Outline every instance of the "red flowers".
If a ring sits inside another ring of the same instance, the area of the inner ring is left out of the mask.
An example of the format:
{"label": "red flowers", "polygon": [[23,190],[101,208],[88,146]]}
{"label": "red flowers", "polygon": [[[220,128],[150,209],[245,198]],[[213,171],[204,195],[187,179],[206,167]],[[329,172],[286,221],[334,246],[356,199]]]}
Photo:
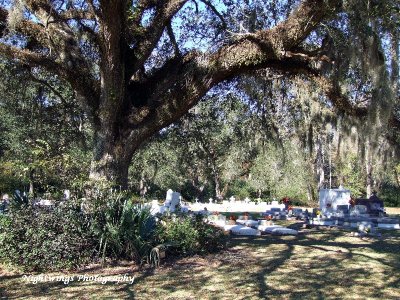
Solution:
{"label": "red flowers", "polygon": [[237,221],[235,220],[237,220],[237,216],[233,215],[230,215],[229,220]]}

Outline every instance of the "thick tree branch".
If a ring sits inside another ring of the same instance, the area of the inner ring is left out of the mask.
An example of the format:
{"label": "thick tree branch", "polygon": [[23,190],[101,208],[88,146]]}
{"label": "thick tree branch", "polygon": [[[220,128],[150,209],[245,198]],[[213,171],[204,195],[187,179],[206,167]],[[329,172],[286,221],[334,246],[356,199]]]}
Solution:
{"label": "thick tree branch", "polygon": [[[59,53],[60,60],[31,51],[27,49],[20,49],[4,44],[0,44],[0,53],[11,59],[15,59],[30,66],[40,66],[68,81],[77,93],[77,95],[82,105],[90,115],[93,115],[98,105],[99,86],[97,88],[86,62],[81,55],[77,40],[72,30],[64,22],[55,23],[54,20],[61,20],[57,12],[48,1],[41,0],[37,1],[29,0],[26,2],[27,6],[37,17],[43,24],[43,26],[27,20],[22,20],[17,26],[16,30],[43,47],[52,49]],[[5,15],[3,11],[2,16]]]}
{"label": "thick tree branch", "polygon": [[60,18],[63,20],[69,20],[73,19],[78,20],[95,20],[96,18],[94,14],[90,11],[84,10],[75,9],[72,9],[65,11],[60,14]]}
{"label": "thick tree branch", "polygon": [[220,19],[222,25],[222,29],[226,29],[228,27],[224,18],[222,15],[210,1],[206,0],[199,0],[202,2],[211,9],[216,16]]}
{"label": "thick tree branch", "polygon": [[151,24],[146,28],[135,36],[136,42],[137,43],[134,51],[135,59],[130,71],[131,75],[135,74],[143,65],[148,58],[155,47],[157,43],[161,37],[167,25],[171,20],[176,13],[181,9],[188,0],[169,0],[167,1],[158,1],[156,13]]}
{"label": "thick tree branch", "polygon": [[286,20],[282,22],[272,29],[267,31],[262,31],[257,33],[257,38],[267,43],[268,46],[271,41],[276,49],[288,50],[300,44],[320,23],[320,22],[328,17],[333,16],[342,8],[342,0],[305,0],[300,3],[300,5],[294,12],[290,14]]}
{"label": "thick tree branch", "polygon": [[[45,48],[48,48],[50,44],[47,34],[43,26],[28,20],[22,20],[16,24],[12,29],[21,34],[30,42],[36,45],[40,45]],[[0,7],[0,37],[1,37],[8,33],[7,30],[7,25],[8,11]]]}
{"label": "thick tree branch", "polygon": [[348,98],[341,93],[339,85],[337,83],[322,76],[313,76],[314,81],[316,82],[328,98],[332,103],[336,109],[349,115],[359,117],[363,117],[367,115],[368,111],[367,107],[360,107],[355,105],[350,102]]}
{"label": "thick tree branch", "polygon": [[168,22],[167,27],[167,33],[169,37],[170,41],[174,48],[174,50],[175,56],[179,56],[181,55],[180,52],[179,47],[174,34],[171,24],[171,22]]}
{"label": "thick tree branch", "polygon": [[61,77],[65,77],[67,73],[63,66],[57,63],[53,60],[43,55],[32,52],[26,49],[21,49],[11,46],[0,43],[0,54],[2,54],[9,59],[18,60],[21,62],[30,66],[38,66],[43,67],[53,73],[60,75]]}
{"label": "thick tree branch", "polygon": [[48,34],[52,50],[58,54],[63,61],[72,63],[74,67],[78,67],[85,68],[87,65],[80,51],[79,40],[72,29],[71,29],[66,20],[63,19],[57,10],[49,0],[26,0],[26,5],[36,16],[45,28],[46,33]]}
{"label": "thick tree branch", "polygon": [[21,49],[0,43],[0,53],[10,59],[17,60],[24,64],[34,67],[42,67],[50,72],[58,75],[70,83],[73,88],[80,96],[80,101],[82,105],[90,115],[93,115],[98,105],[99,88],[91,76],[81,70],[73,71],[45,56],[26,50]]}
{"label": "thick tree branch", "polygon": [[160,129],[168,125],[180,117],[189,109],[194,106],[209,89],[220,82],[246,72],[269,67],[277,70],[292,72],[309,72],[316,75],[310,63],[322,58],[312,57],[305,54],[290,51],[300,44],[321,21],[331,16],[332,11],[338,8],[341,1],[305,0],[300,5],[285,21],[279,24],[275,28],[243,36],[231,44],[223,47],[217,52],[207,55],[191,53],[182,58],[179,62],[175,60],[167,64],[152,76],[148,89],[152,92],[146,105],[139,108],[133,108],[136,119],[132,122],[133,130],[128,139],[133,148],[141,143],[137,138],[150,136]]}

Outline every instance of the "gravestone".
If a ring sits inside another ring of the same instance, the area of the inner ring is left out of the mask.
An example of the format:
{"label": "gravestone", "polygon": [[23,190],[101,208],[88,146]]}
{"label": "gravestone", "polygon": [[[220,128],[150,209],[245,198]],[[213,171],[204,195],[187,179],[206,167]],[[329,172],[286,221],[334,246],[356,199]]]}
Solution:
{"label": "gravestone", "polygon": [[9,204],[9,195],[7,194],[3,194],[0,201],[0,213],[6,212]]}
{"label": "gravestone", "polygon": [[341,212],[345,215],[348,215],[349,213],[349,205],[347,204],[345,205],[337,205],[337,211]]}
{"label": "gravestone", "polygon": [[167,192],[166,197],[166,199],[164,203],[164,206],[170,210],[168,211],[174,212],[179,204],[180,204],[180,193],[176,192],[173,192],[170,188]]}
{"label": "gravestone", "polygon": [[341,187],[338,189],[321,189],[319,192],[319,207],[321,210],[326,208],[328,207],[334,209],[332,210],[337,210],[338,205],[347,205],[349,204],[350,196],[350,191]]}
{"label": "gravestone", "polygon": [[367,206],[363,205],[355,205],[350,211],[350,215],[353,216],[359,216],[368,215],[368,211]]}
{"label": "gravestone", "polygon": [[293,216],[298,218],[302,218],[304,217],[303,212],[304,211],[300,208],[293,208],[292,210],[292,214]]}
{"label": "gravestone", "polygon": [[274,207],[280,207],[279,202],[275,200],[271,202],[271,206]]}
{"label": "gravestone", "polygon": [[365,205],[367,208],[367,213],[371,215],[376,216],[384,215],[384,205],[383,201],[379,199],[376,195],[376,193],[374,193],[369,199],[365,199],[359,198],[355,199],[355,204],[358,205]]}
{"label": "gravestone", "polygon": [[62,199],[66,200],[69,200],[70,198],[70,190],[66,189],[67,190],[64,190],[63,194],[64,198]]}

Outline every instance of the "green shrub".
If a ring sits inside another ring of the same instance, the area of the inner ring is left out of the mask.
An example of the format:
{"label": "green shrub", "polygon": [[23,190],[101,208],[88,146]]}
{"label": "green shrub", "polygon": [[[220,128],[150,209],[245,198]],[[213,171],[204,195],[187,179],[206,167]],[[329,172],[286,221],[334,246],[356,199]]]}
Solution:
{"label": "green shrub", "polygon": [[1,246],[3,245],[3,241],[5,237],[6,234],[4,230],[3,230],[4,228],[9,226],[9,224],[11,221],[9,217],[10,216],[5,215],[0,213],[0,258],[1,256]]}
{"label": "green shrub", "polygon": [[9,214],[2,219],[0,231],[0,258],[5,261],[29,271],[56,270],[74,268],[89,262],[93,255],[94,241],[89,229],[87,218],[80,211],[79,207],[70,204],[63,206],[59,206],[53,209],[47,209],[29,206],[24,206],[19,209],[15,207],[11,208]]}
{"label": "green shrub", "polygon": [[148,260],[149,255],[154,243],[153,236],[155,225],[155,220],[148,207],[138,204],[134,204],[132,200],[128,198],[125,193],[110,193],[103,199],[97,199],[94,210],[91,217],[91,229],[96,238],[98,252],[104,262],[106,257],[117,259],[125,258],[134,260],[140,264]]}
{"label": "green shrub", "polygon": [[141,264],[146,262],[155,265],[159,264],[159,249],[163,249],[167,245],[173,245],[172,250],[179,255],[187,255],[199,253],[209,253],[223,248],[225,244],[225,238],[222,231],[204,222],[201,216],[163,216],[157,224],[148,207],[134,203],[126,194],[122,193],[105,192],[95,195],[83,202],[72,200],[64,204],[60,204],[53,209],[34,207],[25,201],[17,201],[19,205],[13,203],[8,214],[0,216],[0,259],[28,271],[60,270],[74,268],[88,263],[97,258],[102,258],[103,262],[106,258],[119,259],[131,259]]}
{"label": "green shrub", "polygon": [[256,192],[251,185],[247,182],[243,180],[235,180],[230,186],[227,194],[239,199],[244,199],[247,197],[256,198],[257,194]]}
{"label": "green shrub", "polygon": [[381,188],[379,192],[379,198],[383,200],[385,205],[385,206],[392,207],[399,207],[400,205],[400,188],[390,183],[384,183]]}
{"label": "green shrub", "polygon": [[170,251],[171,251],[178,255],[188,255],[214,252],[224,248],[226,244],[226,238],[222,231],[222,230],[204,222],[201,215],[190,216],[188,215],[172,215],[168,216],[163,216],[158,225],[156,235],[159,243],[172,245]]}
{"label": "green shrub", "polygon": [[227,237],[222,230],[212,225],[208,224],[203,221],[203,217],[200,215],[195,215],[195,227],[199,234],[198,239],[199,251],[203,253],[211,253],[216,252],[225,248],[227,241]]}
{"label": "green shrub", "polygon": [[182,215],[178,217],[174,216],[165,216],[159,224],[158,230],[157,232],[160,243],[165,244],[172,244],[175,254],[181,254],[186,255],[195,253],[197,249],[197,243],[199,236],[191,218]]}

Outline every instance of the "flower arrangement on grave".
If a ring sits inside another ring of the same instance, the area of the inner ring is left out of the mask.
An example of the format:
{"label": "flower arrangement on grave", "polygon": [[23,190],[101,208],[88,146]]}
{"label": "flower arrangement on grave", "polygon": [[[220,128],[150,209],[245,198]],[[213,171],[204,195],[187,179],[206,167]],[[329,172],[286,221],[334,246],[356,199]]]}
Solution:
{"label": "flower arrangement on grave", "polygon": [[235,225],[236,223],[236,221],[237,217],[233,215],[231,215],[230,214],[229,219],[227,222],[228,225]]}
{"label": "flower arrangement on grave", "polygon": [[272,220],[272,216],[270,215],[266,215],[264,218],[269,221]]}
{"label": "flower arrangement on grave", "polygon": [[291,205],[291,202],[289,198],[288,197],[284,197],[286,198],[283,198],[281,202],[285,205],[285,210],[289,210],[289,206]]}
{"label": "flower arrangement on grave", "polygon": [[350,198],[349,203],[353,208],[355,205],[356,204],[354,199],[352,198]]}
{"label": "flower arrangement on grave", "polygon": [[249,218],[249,213],[247,212],[245,212],[243,216],[244,221],[245,220],[248,220]]}

